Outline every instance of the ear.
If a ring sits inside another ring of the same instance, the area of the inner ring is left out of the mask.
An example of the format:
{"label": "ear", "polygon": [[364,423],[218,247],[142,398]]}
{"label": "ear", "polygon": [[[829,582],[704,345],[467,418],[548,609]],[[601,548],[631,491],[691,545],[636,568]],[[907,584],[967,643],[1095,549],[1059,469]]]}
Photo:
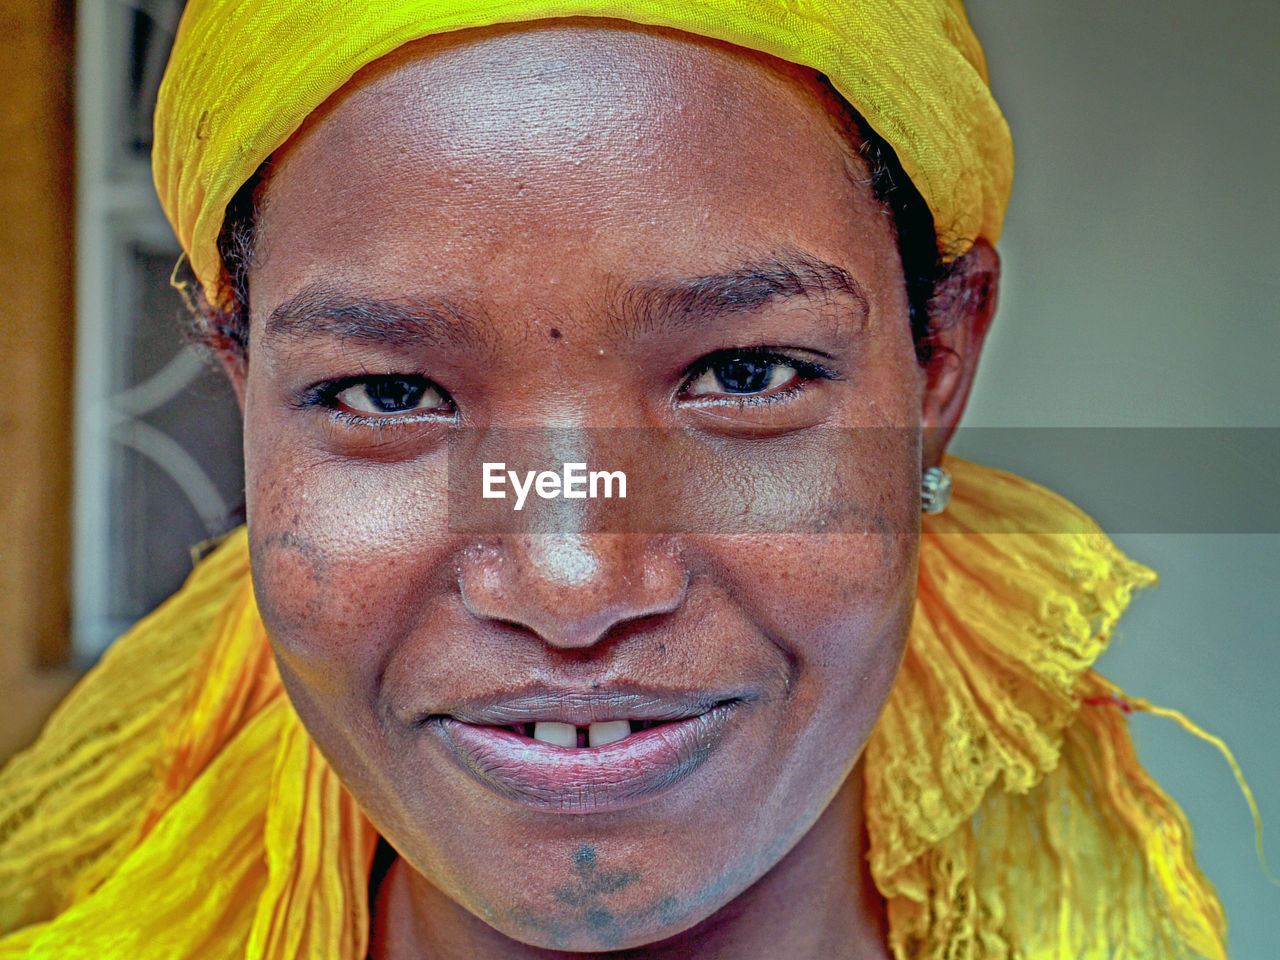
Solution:
{"label": "ear", "polygon": [[925,368],[925,386],[922,402],[923,449],[922,461],[925,468],[938,465],[965,408],[973,382],[982,348],[996,308],[1000,271],[1000,259],[993,247],[985,240],[978,240],[970,250],[951,265],[951,273],[931,302],[932,354]]}

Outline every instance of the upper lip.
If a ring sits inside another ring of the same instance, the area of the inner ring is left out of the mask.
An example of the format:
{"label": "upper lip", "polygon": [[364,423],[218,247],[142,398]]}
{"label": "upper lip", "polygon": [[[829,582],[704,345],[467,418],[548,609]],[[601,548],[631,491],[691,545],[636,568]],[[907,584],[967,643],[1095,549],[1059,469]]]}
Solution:
{"label": "upper lip", "polygon": [[699,716],[723,704],[748,698],[742,694],[707,691],[688,691],[635,687],[565,688],[544,687],[499,693],[462,700],[448,706],[417,713],[418,723],[447,716],[462,722],[486,726],[503,726],[541,721],[554,721],[582,727],[597,722],[623,719],[641,721],[676,721]]}

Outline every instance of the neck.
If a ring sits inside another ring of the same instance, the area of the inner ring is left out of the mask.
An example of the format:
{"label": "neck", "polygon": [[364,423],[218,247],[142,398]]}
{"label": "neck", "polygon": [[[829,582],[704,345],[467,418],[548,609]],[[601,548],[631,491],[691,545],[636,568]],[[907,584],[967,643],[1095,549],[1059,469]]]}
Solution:
{"label": "neck", "polygon": [[[693,957],[703,960],[775,960],[781,944],[794,960],[888,960],[887,931],[883,901],[871,878],[866,862],[867,840],[862,803],[862,766],[860,762],[815,824],[787,855],[748,889],[705,920],[670,939],[615,954],[621,960],[670,960]],[[446,897],[399,858],[390,867],[374,903],[372,958],[376,960],[463,960],[479,956],[509,960],[572,960],[585,955],[537,948],[506,937]]]}

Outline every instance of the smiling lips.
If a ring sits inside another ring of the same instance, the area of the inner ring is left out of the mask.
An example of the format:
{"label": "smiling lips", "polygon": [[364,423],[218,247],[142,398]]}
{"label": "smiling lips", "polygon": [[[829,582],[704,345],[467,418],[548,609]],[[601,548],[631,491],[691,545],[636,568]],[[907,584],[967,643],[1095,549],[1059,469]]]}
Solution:
{"label": "smiling lips", "polygon": [[578,813],[601,812],[629,807],[680,781],[704,763],[715,750],[744,697],[675,696],[591,692],[520,697],[423,717],[423,725],[440,737],[449,756],[474,779],[508,799],[540,809]]}

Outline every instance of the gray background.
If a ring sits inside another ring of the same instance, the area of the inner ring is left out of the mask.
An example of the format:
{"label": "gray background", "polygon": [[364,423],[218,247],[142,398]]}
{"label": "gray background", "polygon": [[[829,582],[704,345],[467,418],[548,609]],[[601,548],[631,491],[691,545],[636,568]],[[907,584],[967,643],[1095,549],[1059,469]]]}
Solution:
{"label": "gray background", "polygon": [[[995,90],[1013,129],[1017,166],[1009,219],[999,248],[1006,268],[1001,306],[965,425],[986,427],[1280,427],[1280,257],[1275,236],[1280,210],[1280,6],[1275,0],[1204,2],[1137,0],[968,0],[970,17],[986,51]],[[1138,594],[1100,668],[1130,693],[1179,710],[1230,744],[1253,787],[1266,825],[1265,848],[1274,871],[1280,874],[1280,707],[1280,629],[1276,609],[1280,568],[1280,534],[1116,533],[1126,552],[1160,571],[1161,583]],[[1227,765],[1216,752],[1166,720],[1138,716],[1132,723],[1142,760],[1185,810],[1195,830],[1196,854],[1227,908],[1233,960],[1266,960],[1280,956],[1280,889],[1269,884],[1255,853],[1253,824]],[[1010,431],[977,431],[959,436],[956,453],[1023,473],[1061,492],[1094,491],[1105,464],[1081,462],[1044,472],[1008,442]],[[1255,496],[1272,504],[1280,495],[1280,476],[1258,476]],[[1113,477],[1117,489],[1140,497],[1146,477],[1132,474]],[[1206,503],[1221,494],[1208,479],[1200,492]],[[1105,514],[1107,505],[1077,497],[1083,508]]]}

